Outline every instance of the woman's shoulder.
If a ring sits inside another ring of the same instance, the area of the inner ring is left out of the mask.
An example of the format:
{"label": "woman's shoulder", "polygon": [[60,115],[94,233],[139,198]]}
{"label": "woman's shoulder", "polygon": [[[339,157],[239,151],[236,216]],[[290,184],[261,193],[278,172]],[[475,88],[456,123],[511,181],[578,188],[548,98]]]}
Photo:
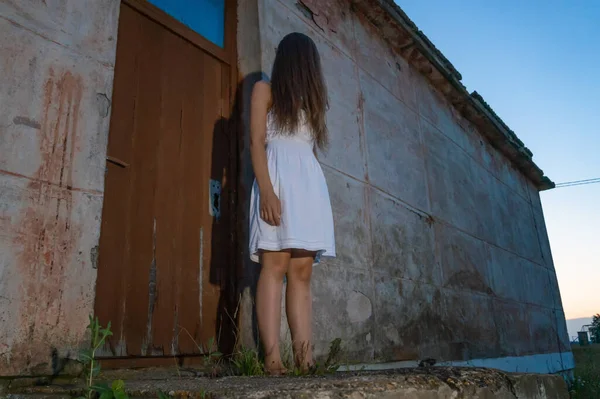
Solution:
{"label": "woman's shoulder", "polygon": [[271,86],[270,82],[263,80],[256,82],[253,89],[253,95],[259,96],[261,97],[270,99],[271,97]]}
{"label": "woman's shoulder", "polygon": [[255,83],[252,90],[251,101],[251,106],[253,115],[256,111],[255,117],[262,114],[269,114],[272,103],[271,88],[269,83],[264,81],[260,81]]}
{"label": "woman's shoulder", "polygon": [[268,110],[271,106],[272,103],[271,86],[269,82],[262,80],[255,83],[252,92],[252,103],[258,106],[263,107]]}

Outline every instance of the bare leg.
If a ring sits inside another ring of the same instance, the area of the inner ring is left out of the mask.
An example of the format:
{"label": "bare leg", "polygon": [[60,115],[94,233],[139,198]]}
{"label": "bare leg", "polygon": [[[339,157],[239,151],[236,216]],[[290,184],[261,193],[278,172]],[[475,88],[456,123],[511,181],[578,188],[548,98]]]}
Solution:
{"label": "bare leg", "polygon": [[305,370],[313,365],[312,350],[312,299],[310,283],[314,258],[314,253],[305,251],[299,251],[293,250],[290,262],[286,294],[286,310],[292,338],[294,355],[296,366],[301,369]]}
{"label": "bare leg", "polygon": [[280,340],[281,308],[281,300],[283,284],[283,279],[288,269],[291,255],[289,251],[285,252],[264,252],[261,257],[262,267],[257,287],[256,302],[258,323],[261,340],[263,344],[265,352],[265,368],[267,373],[274,375],[285,373],[286,371],[282,363],[279,344]]}

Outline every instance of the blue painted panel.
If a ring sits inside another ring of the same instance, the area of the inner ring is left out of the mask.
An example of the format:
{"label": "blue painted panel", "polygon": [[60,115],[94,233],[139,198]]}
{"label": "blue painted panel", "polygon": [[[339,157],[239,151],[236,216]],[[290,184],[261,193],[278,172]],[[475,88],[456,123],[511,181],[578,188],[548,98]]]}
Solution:
{"label": "blue painted panel", "polygon": [[225,0],[148,0],[148,2],[154,5],[220,47],[224,47]]}

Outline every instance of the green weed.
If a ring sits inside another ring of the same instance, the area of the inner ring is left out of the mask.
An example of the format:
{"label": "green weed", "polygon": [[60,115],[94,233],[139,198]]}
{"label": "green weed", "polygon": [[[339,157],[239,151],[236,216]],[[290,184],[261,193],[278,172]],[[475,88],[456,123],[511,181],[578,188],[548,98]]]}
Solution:
{"label": "green weed", "polygon": [[[95,379],[100,372],[100,366],[96,358],[96,353],[105,343],[108,337],[112,336],[110,321],[105,328],[101,326],[97,317],[90,316],[88,328],[91,336],[90,347],[80,352],[79,357],[80,362],[84,365],[85,381],[85,390],[86,394],[79,399],[90,399],[94,398],[103,399],[127,399],[129,398],[125,390],[125,382],[122,380],[116,380],[111,383],[103,382],[96,383]],[[165,399],[169,397],[161,392],[158,392],[158,399]],[[204,398],[208,396],[200,396]]]}
{"label": "green weed", "polygon": [[124,390],[124,382],[121,380],[114,381],[111,385],[105,383],[95,384],[94,380],[100,371],[100,366],[96,358],[96,353],[104,344],[107,338],[112,336],[110,321],[105,329],[101,326],[97,317],[89,316],[89,324],[87,328],[91,334],[90,347],[80,352],[79,359],[84,366],[86,390],[86,394],[83,398],[91,399],[97,396],[101,399],[127,399],[128,397]]}
{"label": "green weed", "polygon": [[[292,375],[297,376],[334,374],[341,366],[341,357],[342,353],[341,338],[337,338],[330,342],[329,352],[326,359],[323,363],[317,362],[307,369],[297,367],[296,363],[301,364],[305,364],[305,359],[302,353],[298,355],[298,361],[294,363],[291,346],[289,348],[286,346],[283,351],[284,364],[288,369]],[[306,349],[301,352],[306,353]]]}
{"label": "green weed", "polygon": [[214,337],[209,339],[209,340],[205,349],[203,349],[203,353],[205,353],[204,361],[205,365],[212,365],[219,362],[223,356],[221,352],[218,351],[218,345],[216,345]]}
{"label": "green weed", "polygon": [[125,384],[123,380],[114,380],[110,386],[108,383],[100,383],[92,387],[92,391],[98,394],[100,399],[127,399],[128,397],[124,390]]}
{"label": "green weed", "polygon": [[573,347],[573,352],[575,359],[575,364],[574,377],[570,384],[569,391],[570,389],[571,398],[576,399],[585,399],[600,398],[600,345],[591,345],[582,347],[578,346]]}
{"label": "green weed", "polygon": [[234,368],[234,373],[238,375],[247,376],[260,376],[264,375],[264,364],[260,358],[257,350],[248,348],[244,348],[242,347],[235,352],[231,358],[231,362]]}

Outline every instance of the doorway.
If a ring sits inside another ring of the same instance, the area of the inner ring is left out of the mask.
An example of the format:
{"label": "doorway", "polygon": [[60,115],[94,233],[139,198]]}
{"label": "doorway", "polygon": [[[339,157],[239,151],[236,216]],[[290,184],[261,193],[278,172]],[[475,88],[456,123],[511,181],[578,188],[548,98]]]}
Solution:
{"label": "doorway", "polygon": [[205,345],[210,341],[218,342],[227,331],[221,331],[224,316],[220,311],[223,293],[223,277],[235,262],[236,245],[234,205],[236,180],[237,133],[226,128],[235,81],[235,1],[224,1],[223,42],[211,41],[178,19],[153,4],[156,0],[123,0],[121,4],[110,129],[107,155],[105,189],[99,249],[95,312],[103,325],[111,322],[112,337],[102,352],[104,357],[128,359],[195,356],[209,349]]}

